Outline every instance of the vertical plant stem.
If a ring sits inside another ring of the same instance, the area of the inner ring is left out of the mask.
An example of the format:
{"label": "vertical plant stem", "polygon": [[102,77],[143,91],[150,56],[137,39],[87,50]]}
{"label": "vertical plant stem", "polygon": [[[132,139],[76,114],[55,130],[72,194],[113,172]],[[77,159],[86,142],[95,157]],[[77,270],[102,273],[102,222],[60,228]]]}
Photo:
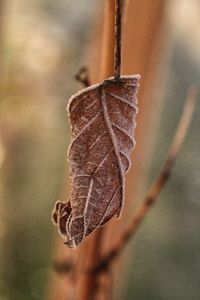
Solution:
{"label": "vertical plant stem", "polygon": [[114,76],[116,81],[118,81],[120,80],[121,70],[121,0],[115,0],[115,53],[114,68],[115,74]]}
{"label": "vertical plant stem", "polygon": [[113,76],[114,70],[114,36],[115,18],[114,14],[115,8],[115,0],[106,0],[104,6],[104,17],[102,21],[103,25],[103,29],[101,41],[101,48],[100,61],[101,59],[100,65],[100,69],[97,80],[100,82],[107,78],[111,76]]}
{"label": "vertical plant stem", "polygon": [[[118,75],[118,80],[120,77],[120,45],[121,27],[120,23],[121,13],[119,1],[113,0],[106,0],[105,3],[104,17],[103,24],[104,24],[102,40],[103,41],[102,45],[101,62],[100,70],[99,81],[101,81],[108,77],[112,75],[115,67],[119,70],[115,73]],[[107,288],[109,279],[108,275],[103,274],[95,276],[90,272],[86,272],[82,277],[80,284],[79,300],[83,300],[104,299],[108,299],[107,291],[110,292]],[[106,231],[105,227],[98,230],[86,241],[87,247],[87,259],[84,252],[83,253],[82,259],[89,260],[84,262],[84,271],[90,270],[93,265],[101,260],[102,252],[104,242],[104,238]],[[118,18],[116,18],[116,12],[118,9]],[[113,54],[114,52],[114,44],[115,46],[115,59]],[[114,27],[115,29],[115,36],[114,33]],[[119,41],[118,43],[116,39]]]}
{"label": "vertical plant stem", "polygon": [[99,276],[94,276],[89,270],[90,266],[93,265],[101,260],[101,254],[102,256],[101,249],[102,242],[103,236],[103,228],[99,230],[93,235],[88,248],[88,252],[87,256],[89,260],[85,262],[83,271],[84,273],[81,284],[79,298],[77,299],[84,300],[86,299],[91,300],[96,299],[96,295],[97,296],[99,292],[99,287],[98,289],[99,283],[98,284]]}

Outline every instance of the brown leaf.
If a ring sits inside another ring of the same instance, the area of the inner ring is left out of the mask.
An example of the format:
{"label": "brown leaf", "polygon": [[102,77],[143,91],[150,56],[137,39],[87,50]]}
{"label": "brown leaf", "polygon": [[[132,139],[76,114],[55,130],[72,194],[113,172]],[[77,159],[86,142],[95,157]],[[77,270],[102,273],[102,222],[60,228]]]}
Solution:
{"label": "brown leaf", "polygon": [[136,94],[138,86],[139,75],[123,76],[118,83],[111,78],[100,84],[94,85],[86,88],[72,97],[69,102],[68,109],[70,120],[73,139],[68,152],[68,157],[70,166],[71,184],[72,188],[69,201],[64,203],[58,201],[55,206],[53,213],[53,220],[58,226],[59,232],[62,236],[69,247],[76,247],[82,240],[87,235],[97,228],[105,224],[115,214],[119,217],[123,208],[124,196],[124,181],[125,173],[128,169],[130,165],[130,155],[135,143],[134,139],[135,117],[137,110]]}

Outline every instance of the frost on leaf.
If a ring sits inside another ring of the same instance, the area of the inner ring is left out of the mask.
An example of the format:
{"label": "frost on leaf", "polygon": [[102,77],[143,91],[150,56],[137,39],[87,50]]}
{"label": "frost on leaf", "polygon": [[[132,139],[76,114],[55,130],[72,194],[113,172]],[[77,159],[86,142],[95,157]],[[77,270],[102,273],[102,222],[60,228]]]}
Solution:
{"label": "frost on leaf", "polygon": [[76,247],[83,239],[87,235],[97,228],[104,225],[108,221],[115,215],[119,217],[123,206],[124,198],[124,181],[125,173],[130,166],[130,156],[135,143],[134,137],[135,119],[137,108],[136,92],[137,92],[139,76],[135,75],[132,76],[122,76],[119,83],[115,82],[112,77],[100,84],[91,86],[74,95],[69,101],[68,110],[73,138],[68,153],[68,158],[70,167],[71,185],[71,192],[69,202],[63,203],[58,201],[55,206],[53,213],[53,221],[58,227],[60,233],[69,247]]}

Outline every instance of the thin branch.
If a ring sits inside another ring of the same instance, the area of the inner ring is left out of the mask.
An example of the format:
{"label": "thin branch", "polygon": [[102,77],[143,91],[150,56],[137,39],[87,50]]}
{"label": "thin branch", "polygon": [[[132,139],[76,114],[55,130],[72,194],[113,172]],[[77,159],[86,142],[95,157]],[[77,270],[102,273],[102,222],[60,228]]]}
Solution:
{"label": "thin branch", "polygon": [[115,58],[114,62],[115,80],[118,81],[120,80],[121,72],[121,0],[115,0]]}
{"label": "thin branch", "polygon": [[82,84],[83,84],[84,87],[86,87],[90,86],[89,74],[88,69],[87,67],[82,67],[75,76],[76,80],[80,82]]}
{"label": "thin branch", "polygon": [[188,94],[178,126],[172,142],[168,152],[166,160],[163,166],[159,175],[155,180],[149,190],[144,200],[141,205],[136,212],[132,220],[129,225],[116,244],[110,251],[92,271],[92,273],[98,273],[104,271],[108,269],[113,260],[117,258],[124,248],[129,240],[135,235],[141,223],[157,199],[159,194],[169,178],[172,169],[174,165],[181,146],[183,142],[189,127],[192,117],[195,105],[196,95],[196,89],[192,87],[189,89]]}

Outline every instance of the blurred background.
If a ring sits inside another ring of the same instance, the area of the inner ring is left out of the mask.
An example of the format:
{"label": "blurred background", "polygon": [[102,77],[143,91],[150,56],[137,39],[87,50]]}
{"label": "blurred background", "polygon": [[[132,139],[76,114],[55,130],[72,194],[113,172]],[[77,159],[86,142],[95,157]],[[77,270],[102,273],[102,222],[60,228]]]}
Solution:
{"label": "blurred background", "polygon": [[[53,257],[56,246],[55,240],[56,230],[51,222],[51,212],[56,200],[65,198],[70,186],[66,156],[67,148],[70,142],[70,132],[65,108],[70,95],[80,89],[80,84],[75,81],[74,77],[80,67],[90,65],[91,54],[95,57],[95,41],[102,14],[104,1],[90,0],[28,0],[0,0],[0,54],[1,58],[0,73],[1,96],[0,103],[0,283],[0,300],[38,300],[47,298]],[[198,101],[192,123],[170,179],[159,198],[158,202],[145,220],[136,238],[128,247],[126,260],[127,264],[123,281],[116,293],[116,299],[159,300],[200,300],[200,154],[200,102]],[[141,161],[141,168],[149,177],[137,187],[145,194],[149,185],[158,173],[165,156],[180,116],[188,88],[194,82],[197,86],[199,99],[200,85],[200,0],[165,0],[163,17],[165,25],[162,46],[162,59],[153,61],[158,65],[162,76],[152,83],[153,97],[157,98],[158,112],[152,115],[156,125],[147,139],[152,143],[150,163],[148,167]],[[149,106],[153,106],[151,98],[147,101]],[[134,43],[131,54],[134,55]],[[98,67],[98,60],[93,67]]]}

